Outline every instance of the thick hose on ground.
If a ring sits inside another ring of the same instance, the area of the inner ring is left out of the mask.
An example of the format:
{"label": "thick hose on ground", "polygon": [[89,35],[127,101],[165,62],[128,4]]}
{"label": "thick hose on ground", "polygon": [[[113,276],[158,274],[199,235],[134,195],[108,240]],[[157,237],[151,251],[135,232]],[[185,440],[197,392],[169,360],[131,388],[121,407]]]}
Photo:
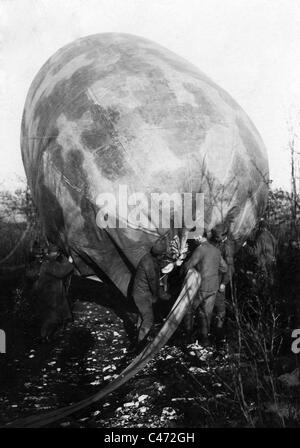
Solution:
{"label": "thick hose on ground", "polygon": [[146,366],[146,365],[159,351],[167,342],[179,325],[199,288],[201,280],[200,275],[195,269],[190,269],[185,278],[182,290],[172,308],[163,326],[153,341],[148,344],[145,348],[130,364],[118,377],[97,393],[81,401],[65,407],[57,409],[45,414],[32,416],[17,420],[6,425],[7,427],[32,428],[40,427],[51,424],[87,407],[103,398],[108,394],[114,391],[125,383]]}

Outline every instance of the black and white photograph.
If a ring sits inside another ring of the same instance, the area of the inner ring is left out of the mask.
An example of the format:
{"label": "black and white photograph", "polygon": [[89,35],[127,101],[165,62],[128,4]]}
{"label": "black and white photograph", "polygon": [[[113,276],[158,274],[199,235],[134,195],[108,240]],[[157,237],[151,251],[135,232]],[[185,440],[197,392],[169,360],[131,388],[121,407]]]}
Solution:
{"label": "black and white photograph", "polygon": [[300,428],[300,4],[299,0],[0,0],[0,428],[99,429],[104,443],[141,444],[189,443],[199,445],[198,431],[214,428]]}

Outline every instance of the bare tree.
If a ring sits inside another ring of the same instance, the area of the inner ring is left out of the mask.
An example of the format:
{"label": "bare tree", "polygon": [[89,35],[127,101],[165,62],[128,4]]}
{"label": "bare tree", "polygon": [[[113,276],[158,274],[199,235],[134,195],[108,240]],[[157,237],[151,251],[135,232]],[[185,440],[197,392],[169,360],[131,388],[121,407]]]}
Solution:
{"label": "bare tree", "polygon": [[295,169],[297,152],[296,149],[296,142],[298,138],[298,135],[292,120],[289,120],[288,125],[288,133],[289,137],[288,142],[288,148],[290,155],[291,177],[291,211],[292,223],[291,221],[293,235],[297,240],[299,236],[297,229],[297,212],[299,208],[299,198],[297,192],[296,178],[296,174]]}

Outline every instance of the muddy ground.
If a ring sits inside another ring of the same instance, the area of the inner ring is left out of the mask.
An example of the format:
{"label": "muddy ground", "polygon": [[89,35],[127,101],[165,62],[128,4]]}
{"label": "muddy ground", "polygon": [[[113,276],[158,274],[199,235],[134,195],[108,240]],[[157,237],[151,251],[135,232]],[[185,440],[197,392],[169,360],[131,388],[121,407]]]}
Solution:
{"label": "muddy ground", "polygon": [[[256,399],[258,385],[262,382],[251,376],[247,359],[241,359],[234,343],[227,343],[222,352],[214,350],[207,352],[187,346],[178,334],[141,372],[115,392],[96,404],[54,424],[54,427],[228,427],[253,426],[298,426],[300,419],[298,414],[299,386],[290,396],[290,391],[283,388],[277,406],[266,391],[264,402]],[[0,424],[4,425],[19,418],[41,413],[73,403],[95,393],[110,381],[128,365],[133,356],[130,351],[130,344],[121,319],[111,310],[99,304],[76,300],[74,307],[74,322],[59,330],[51,342],[45,343],[40,340],[37,329],[29,326],[18,317],[12,317],[8,312],[5,327],[7,334],[7,353],[0,355]],[[277,374],[292,371],[294,367],[294,358],[284,357]],[[246,412],[239,391],[238,378],[243,383],[243,392],[246,396]],[[280,408],[280,403],[293,409],[294,415],[292,419],[290,412]],[[265,361],[257,359],[258,365]]]}

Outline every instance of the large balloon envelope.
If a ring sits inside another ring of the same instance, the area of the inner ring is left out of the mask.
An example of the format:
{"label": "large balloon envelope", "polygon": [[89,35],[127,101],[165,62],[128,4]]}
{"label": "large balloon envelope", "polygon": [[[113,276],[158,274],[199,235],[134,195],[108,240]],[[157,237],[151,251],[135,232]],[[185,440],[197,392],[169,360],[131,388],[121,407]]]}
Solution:
{"label": "large balloon envelope", "polygon": [[[111,281],[125,294],[133,271],[140,259],[162,232],[161,226],[155,222],[142,210],[149,226],[142,224],[135,226],[129,219],[127,228],[102,228],[96,218],[102,206],[97,199],[101,193],[118,194],[120,186],[126,186],[128,194],[140,192],[149,197],[149,193],[204,193],[204,219],[207,230],[225,220],[231,210],[235,210],[231,230],[235,239],[244,239],[265,209],[268,187],[268,165],[265,147],[256,129],[244,111],[229,95],[194,66],[175,54],[148,40],[131,35],[110,33],[89,36],[75,41],[56,52],[43,66],[32,83],[26,101],[22,122],[21,143],[24,165],[34,199],[44,223],[47,236],[70,250],[82,275],[92,273],[90,265],[98,275]],[[122,218],[121,213],[116,208],[116,218]]]}
{"label": "large balloon envelope", "polygon": [[[265,148],[257,131],[245,113],[226,92],[216,85],[195,67],[173,53],[147,40],[135,36],[119,34],[101,34],[80,39],[58,51],[42,68],[33,82],[27,97],[22,124],[21,142],[24,165],[35,202],[40,212],[48,238],[61,244],[72,254],[81,273],[88,275],[92,271],[116,285],[122,293],[126,295],[129,282],[140,258],[162,234],[168,233],[166,220],[161,222],[149,212],[151,193],[178,193],[181,199],[187,193],[204,193],[204,226],[209,230],[218,225],[231,231],[234,239],[242,241],[252,229],[258,217],[264,212],[268,189],[268,166]],[[200,274],[195,270],[189,270],[183,284],[182,289],[163,326],[155,338],[131,363],[121,374],[102,390],[78,403],[38,416],[31,417],[15,422],[13,426],[30,427],[41,426],[56,421],[97,401],[123,384],[140,370],[166,342],[176,329],[197,292],[201,281]],[[138,220],[124,212],[124,208],[115,207],[114,199],[125,186],[128,195],[135,194],[140,199]],[[180,231],[177,218],[184,216],[183,225],[188,228],[185,212],[188,207],[178,208],[172,208],[173,225],[169,235],[179,234],[184,242],[188,231]],[[98,197],[104,194],[110,194],[107,208]],[[102,220],[109,215],[115,217],[119,225]],[[195,217],[201,216],[200,206],[195,212]]]}

